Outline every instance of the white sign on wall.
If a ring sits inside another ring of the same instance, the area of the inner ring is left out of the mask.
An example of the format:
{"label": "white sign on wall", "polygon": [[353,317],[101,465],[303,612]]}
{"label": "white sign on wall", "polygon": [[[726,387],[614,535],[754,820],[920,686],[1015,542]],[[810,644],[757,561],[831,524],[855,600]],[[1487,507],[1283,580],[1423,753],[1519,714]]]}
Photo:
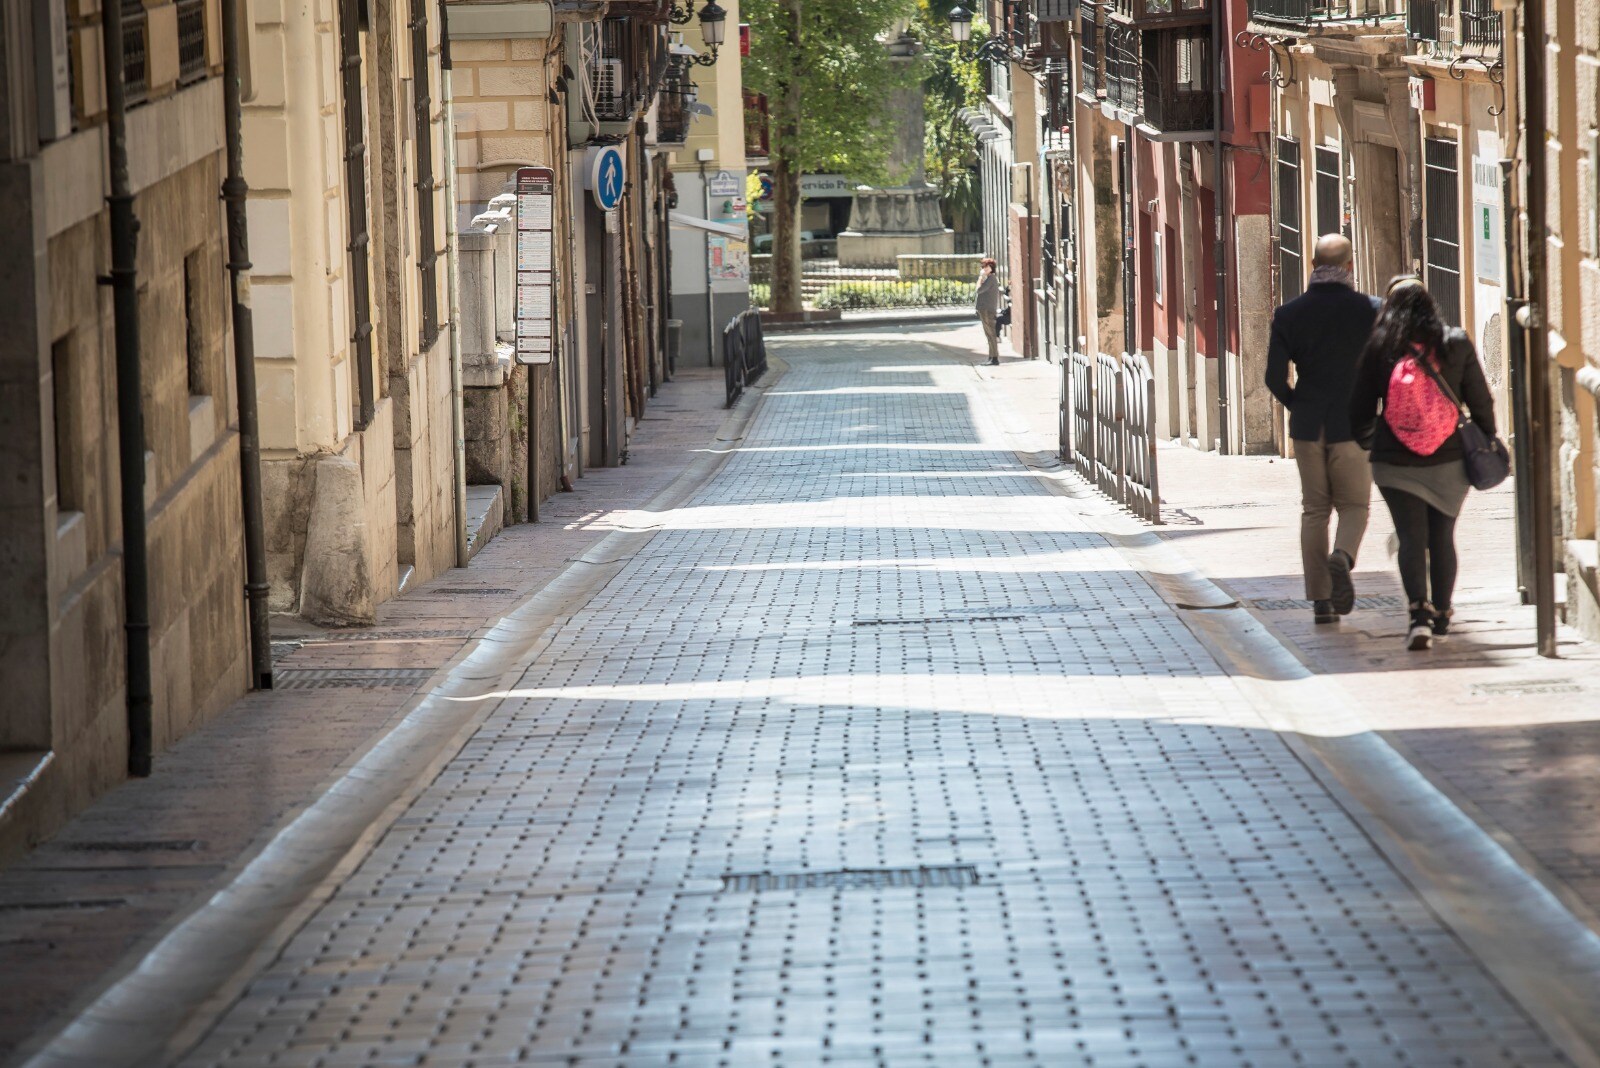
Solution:
{"label": "white sign on wall", "polygon": [[517,200],[516,321],[516,360],[524,364],[548,364],[553,360],[554,310],[553,216],[555,172],[547,168],[528,167],[516,171],[515,192]]}
{"label": "white sign on wall", "polygon": [[1473,203],[1472,220],[1476,276],[1480,281],[1497,285],[1502,282],[1502,202],[1500,181],[1501,173],[1497,163],[1480,157],[1475,157],[1472,162],[1473,172]]}

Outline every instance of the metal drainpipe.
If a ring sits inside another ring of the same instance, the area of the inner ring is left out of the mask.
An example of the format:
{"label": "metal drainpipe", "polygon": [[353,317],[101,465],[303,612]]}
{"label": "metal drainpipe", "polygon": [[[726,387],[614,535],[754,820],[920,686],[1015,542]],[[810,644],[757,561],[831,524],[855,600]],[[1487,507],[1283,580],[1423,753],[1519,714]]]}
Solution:
{"label": "metal drainpipe", "polygon": [[[444,139],[447,200],[446,256],[447,260],[447,294],[450,336],[450,375],[452,399],[451,417],[454,440],[453,467],[453,492],[456,567],[467,567],[469,560],[468,526],[466,497],[466,470],[464,436],[464,394],[460,321],[457,187],[452,72],[445,2],[440,0],[441,86],[446,129]],[[536,468],[530,471],[529,482],[533,485],[530,500],[536,499]],[[530,370],[530,408],[533,402],[532,375]],[[415,76],[426,77],[426,72],[416,72]]]}
{"label": "metal drainpipe", "polygon": [[[710,255],[712,235],[707,229],[705,239],[705,271],[708,338],[707,339],[708,367],[714,367],[716,362],[715,349],[716,336]],[[705,161],[700,161],[698,166],[702,187],[705,218],[707,222],[711,221],[712,199],[707,179]]]}
{"label": "metal drainpipe", "polygon": [[1223,4],[1212,3],[1213,70],[1214,90],[1213,145],[1215,176],[1213,193],[1214,199],[1215,316],[1218,370],[1217,404],[1219,427],[1219,451],[1223,456],[1232,454],[1230,391],[1228,351],[1229,331],[1227,260],[1227,214],[1226,199],[1228,184],[1225,156],[1226,148],[1223,129],[1225,101],[1229,98],[1224,89],[1225,44]]}
{"label": "metal drainpipe", "polygon": [[152,695],[145,484],[145,455],[137,281],[137,236],[139,227],[130,186],[126,141],[122,4],[116,0],[104,0],[101,6],[106,93],[111,265],[107,281],[113,288],[126,647],[128,751],[128,772],[134,776],[149,776],[152,763]]}
{"label": "metal drainpipe", "polygon": [[1527,196],[1526,304],[1517,317],[1526,332],[1529,443],[1528,456],[1532,465],[1533,587],[1539,655],[1552,659],[1559,655],[1555,603],[1555,552],[1553,462],[1551,447],[1552,407],[1546,310],[1548,305],[1547,256],[1547,104],[1545,96],[1546,54],[1544,0],[1525,0],[1523,7],[1523,91]]}
{"label": "metal drainpipe", "polygon": [[110,175],[110,275],[100,281],[111,285],[117,355],[117,447],[122,489],[122,594],[128,676],[128,775],[149,775],[152,750],[152,701],[150,697],[150,580],[144,509],[144,414],[139,367],[139,219],[133,213],[133,197],[128,180],[128,100],[122,78],[122,2],[107,0],[101,4],[101,29],[106,38],[106,157]]}
{"label": "metal drainpipe", "polygon": [[360,30],[355,0],[340,0],[339,6],[344,135],[344,150],[350,284],[354,321],[352,339],[356,347],[358,402],[358,430],[365,429],[375,416],[376,398],[372,353],[368,255],[369,233],[367,224],[364,125],[362,103]]}
{"label": "metal drainpipe", "polygon": [[248,187],[242,173],[242,146],[241,125],[242,91],[239,58],[239,0],[221,0],[225,129],[227,173],[221,188],[227,223],[233,341],[240,436],[241,496],[244,525],[247,600],[251,647],[252,687],[268,691],[273,685],[270,639],[269,588],[265,552],[256,375],[254,363],[253,316],[250,301],[250,268],[246,206]]}

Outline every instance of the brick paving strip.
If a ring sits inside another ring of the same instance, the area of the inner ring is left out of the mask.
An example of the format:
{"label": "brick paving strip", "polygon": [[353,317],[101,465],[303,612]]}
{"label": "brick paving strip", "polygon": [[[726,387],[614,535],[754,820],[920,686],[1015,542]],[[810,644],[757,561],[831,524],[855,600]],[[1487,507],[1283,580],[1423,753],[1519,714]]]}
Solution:
{"label": "brick paving strip", "polygon": [[[510,527],[476,555],[468,569],[450,571],[382,607],[377,627],[330,632],[279,619],[274,624],[276,690],[253,694],[158,757],[155,776],[126,784],[102,798],[46,843],[0,873],[0,1059],[38,1042],[53,1016],[85,1007],[109,982],[138,962],[195,906],[229,883],[272,839],[376,744],[402,745],[407,736],[391,736],[438,678],[469,660],[477,645],[503,643],[513,631],[496,625],[567,572],[610,573],[581,562],[635,517],[699,460],[698,478],[717,457],[719,427],[739,425],[722,410],[722,373],[689,369],[661,389],[623,467],[591,471],[569,492],[544,503],[539,524]],[[416,749],[425,758],[439,748],[436,742]],[[148,1005],[133,1007],[138,1019],[153,1014]]]}
{"label": "brick paving strip", "polygon": [[[1516,900],[1540,888],[1368,732],[1269,634],[1239,612],[1177,612],[1175,600],[1214,605],[1217,591],[1156,540],[1053,488],[1018,462],[963,361],[901,338],[871,346],[842,337],[792,348],[793,368],[766,393],[737,451],[700,490],[654,520],[519,673],[478,672],[486,711],[461,749],[281,933],[289,937],[212,1026],[196,1027],[186,1064],[980,1064],[1566,1064],[1525,1008],[1581,1063],[1595,1063],[1569,997],[1596,999],[1593,936],[1552,900]],[[151,1030],[149,998],[110,999],[42,1063],[115,1063]],[[1523,946],[1482,956],[1497,933],[1461,908],[1486,901]],[[1442,848],[1479,866],[1454,889],[1429,881]],[[197,969],[192,956],[156,953],[143,967],[152,982]],[[1407,840],[1420,855],[1391,867],[1377,847]],[[516,681],[485,694],[490,675]]]}

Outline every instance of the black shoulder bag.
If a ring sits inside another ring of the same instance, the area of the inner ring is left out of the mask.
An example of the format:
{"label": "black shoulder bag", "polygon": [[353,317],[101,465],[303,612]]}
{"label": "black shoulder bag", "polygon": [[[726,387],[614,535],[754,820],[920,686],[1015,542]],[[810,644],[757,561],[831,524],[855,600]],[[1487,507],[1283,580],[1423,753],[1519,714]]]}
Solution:
{"label": "black shoulder bag", "polygon": [[[1463,460],[1468,480],[1473,487],[1481,491],[1491,489],[1501,484],[1509,476],[1511,464],[1508,448],[1498,436],[1491,437],[1473,421],[1470,412],[1427,359],[1421,362],[1443,393],[1456,407],[1459,413],[1457,430],[1463,447]],[[1470,358],[1477,360],[1476,352],[1470,354]]]}

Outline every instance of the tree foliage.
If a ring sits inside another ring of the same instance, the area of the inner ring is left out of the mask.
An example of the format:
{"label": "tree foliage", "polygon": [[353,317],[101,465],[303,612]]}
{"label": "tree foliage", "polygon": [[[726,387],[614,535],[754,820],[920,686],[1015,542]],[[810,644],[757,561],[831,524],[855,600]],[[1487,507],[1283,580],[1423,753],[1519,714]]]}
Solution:
{"label": "tree foliage", "polygon": [[[961,110],[981,104],[984,91],[982,70],[972,45],[958,46],[951,37],[948,17],[957,0],[919,0],[914,31],[924,46],[925,136],[926,169],[929,181],[939,192],[950,224],[975,217],[979,211],[976,138],[960,114]],[[981,18],[973,25],[972,38],[980,40],[989,32]]]}
{"label": "tree foliage", "polygon": [[[774,153],[793,160],[801,173],[840,173],[867,184],[885,179],[894,124],[885,121],[888,94],[918,76],[918,65],[887,62],[884,39],[898,21],[914,17],[916,0],[744,0],[739,11],[751,27],[752,49],[743,66],[745,88],[768,96]],[[788,40],[790,11],[797,6],[800,12],[801,48],[793,49]],[[783,115],[787,89],[799,87],[800,114]],[[786,119],[795,119],[794,134],[780,142]]]}

